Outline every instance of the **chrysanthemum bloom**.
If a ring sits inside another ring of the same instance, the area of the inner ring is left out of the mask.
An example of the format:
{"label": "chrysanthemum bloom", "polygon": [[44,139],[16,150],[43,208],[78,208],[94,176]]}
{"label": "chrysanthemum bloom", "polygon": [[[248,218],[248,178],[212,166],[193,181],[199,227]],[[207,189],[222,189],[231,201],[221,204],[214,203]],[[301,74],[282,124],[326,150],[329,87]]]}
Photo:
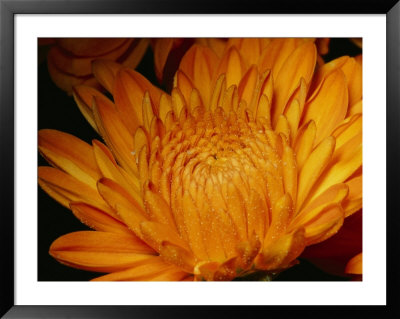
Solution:
{"label": "chrysanthemum bloom", "polygon": [[71,233],[57,239],[50,248],[50,254],[60,262],[77,268],[108,273],[96,280],[229,280],[259,271],[272,275],[293,265],[306,246],[324,241],[339,231],[345,217],[361,209],[362,148],[361,67],[354,58],[342,57],[315,70],[317,55],[315,44],[311,41],[295,39],[276,39],[264,46],[259,38],[231,43],[220,58],[210,48],[195,45],[186,53],[175,76],[174,87],[170,95],[156,88],[139,73],[108,61],[96,61],[93,67],[97,79],[113,96],[113,101],[91,87],[80,86],[75,89],[74,96],[83,114],[104,139],[106,145],[96,140],[90,145],[68,134],[52,130],[42,130],[39,134],[39,147],[42,154],[54,167],[39,167],[39,183],[46,192],[71,210],[83,223],[96,230]]}
{"label": "chrysanthemum bloom", "polygon": [[149,43],[149,39],[105,38],[61,38],[49,39],[43,38],[39,40],[39,44],[47,45],[51,45],[47,59],[49,73],[52,79],[57,86],[71,95],[74,86],[82,84],[100,88],[92,73],[91,63],[96,59],[106,59],[116,61],[127,67],[135,68],[138,65],[147,49]]}

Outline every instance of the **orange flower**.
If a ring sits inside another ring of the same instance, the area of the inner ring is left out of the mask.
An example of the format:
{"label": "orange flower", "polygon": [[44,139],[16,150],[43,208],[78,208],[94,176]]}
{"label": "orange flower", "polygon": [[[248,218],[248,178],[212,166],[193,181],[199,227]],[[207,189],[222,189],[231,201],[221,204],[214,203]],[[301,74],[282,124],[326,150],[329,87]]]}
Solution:
{"label": "orange flower", "polygon": [[92,73],[92,69],[91,65],[94,59],[105,59],[117,61],[125,66],[135,68],[141,60],[149,44],[149,40],[145,39],[107,38],[60,38],[52,39],[42,38],[38,40],[40,45],[51,45],[47,58],[48,68],[51,78],[58,87],[70,94],[74,86],[82,84],[100,88]]}
{"label": "orange flower", "polygon": [[232,39],[220,57],[209,47],[196,44],[187,51],[174,78],[174,88],[169,95],[155,87],[140,74],[111,61],[98,60],[93,65],[93,72],[100,84],[113,95],[114,102],[92,87],[81,86],[74,88],[74,97],[83,114],[104,139],[106,145],[94,139],[91,146],[71,135],[53,130],[39,131],[39,150],[54,167],[39,167],[39,183],[46,192],[72,211],[83,223],[96,230],[71,233],[57,239],[50,248],[50,254],[62,263],[82,269],[110,273],[95,280],[231,280],[257,271],[274,274],[293,265],[306,246],[322,242],[338,232],[346,218],[362,207],[362,161],[361,66],[354,58],[342,57],[322,66],[316,71],[317,50],[313,41],[302,39]]}

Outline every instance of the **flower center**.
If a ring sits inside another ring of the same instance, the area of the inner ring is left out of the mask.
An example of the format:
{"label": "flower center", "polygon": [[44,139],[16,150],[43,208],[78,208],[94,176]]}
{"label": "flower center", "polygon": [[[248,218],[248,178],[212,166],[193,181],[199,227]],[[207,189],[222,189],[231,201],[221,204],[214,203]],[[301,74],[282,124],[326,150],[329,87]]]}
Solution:
{"label": "flower center", "polygon": [[158,191],[170,207],[180,237],[189,243],[191,249],[198,260],[209,260],[221,262],[237,255],[238,244],[247,241],[254,235],[262,243],[267,229],[273,202],[283,194],[282,161],[282,140],[263,119],[255,121],[232,112],[228,115],[220,108],[212,113],[208,111],[194,115],[188,114],[184,121],[177,121],[165,135],[162,140],[153,141],[149,164],[150,179],[154,191]]}

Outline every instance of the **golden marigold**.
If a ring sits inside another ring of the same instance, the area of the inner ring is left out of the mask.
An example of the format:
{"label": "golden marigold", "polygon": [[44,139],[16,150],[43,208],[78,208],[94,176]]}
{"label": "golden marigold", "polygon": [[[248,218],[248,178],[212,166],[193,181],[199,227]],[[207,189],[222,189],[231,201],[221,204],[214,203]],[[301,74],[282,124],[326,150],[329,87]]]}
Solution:
{"label": "golden marigold", "polygon": [[93,72],[101,85],[113,95],[113,101],[93,88],[85,86],[74,87],[74,98],[85,117],[103,138],[106,144],[96,140],[90,145],[69,134],[51,130],[40,130],[39,135],[39,150],[54,167],[39,167],[39,183],[45,191],[73,212],[81,221],[96,231],[81,231],[62,236],[51,245],[50,254],[59,261],[70,266],[88,270],[109,273],[94,280],[229,280],[259,271],[274,274],[293,265],[306,246],[321,242],[337,233],[346,218],[362,207],[362,112],[361,65],[355,58],[342,57],[316,68],[317,52],[315,44],[307,39],[230,39],[220,57],[207,46],[195,44],[186,52],[175,75],[173,91],[168,94],[155,87],[139,73],[111,61],[98,60],[93,63]]}

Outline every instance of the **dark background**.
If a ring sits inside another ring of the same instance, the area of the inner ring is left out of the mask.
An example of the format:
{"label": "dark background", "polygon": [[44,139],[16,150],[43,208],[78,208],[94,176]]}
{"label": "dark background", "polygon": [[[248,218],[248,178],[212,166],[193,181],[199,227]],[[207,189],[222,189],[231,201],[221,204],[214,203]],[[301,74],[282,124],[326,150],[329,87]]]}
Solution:
{"label": "dark background", "polygon": [[[76,219],[70,210],[62,206],[50,197],[38,186],[38,281],[87,281],[102,274],[75,269],[62,265],[48,254],[48,250],[52,242],[59,237],[67,233],[82,230],[88,230],[89,228]],[[50,78],[47,69],[46,62],[39,59],[38,71],[38,129],[48,128],[55,129],[72,134],[89,143],[94,139],[102,140],[99,135],[92,129],[80,112],[72,97],[56,87]],[[281,273],[276,279],[282,281],[326,281],[349,280],[347,278],[330,275],[324,272],[305,260],[300,260],[299,264]],[[330,52],[323,58],[328,61],[343,55],[354,56],[361,53],[360,49],[347,39],[331,39]],[[143,74],[154,84],[160,86],[156,79],[153,68],[153,56],[150,48],[140,64],[136,69]],[[38,161],[38,166],[49,165],[39,154]],[[39,48],[39,58],[44,54],[44,48]]]}

